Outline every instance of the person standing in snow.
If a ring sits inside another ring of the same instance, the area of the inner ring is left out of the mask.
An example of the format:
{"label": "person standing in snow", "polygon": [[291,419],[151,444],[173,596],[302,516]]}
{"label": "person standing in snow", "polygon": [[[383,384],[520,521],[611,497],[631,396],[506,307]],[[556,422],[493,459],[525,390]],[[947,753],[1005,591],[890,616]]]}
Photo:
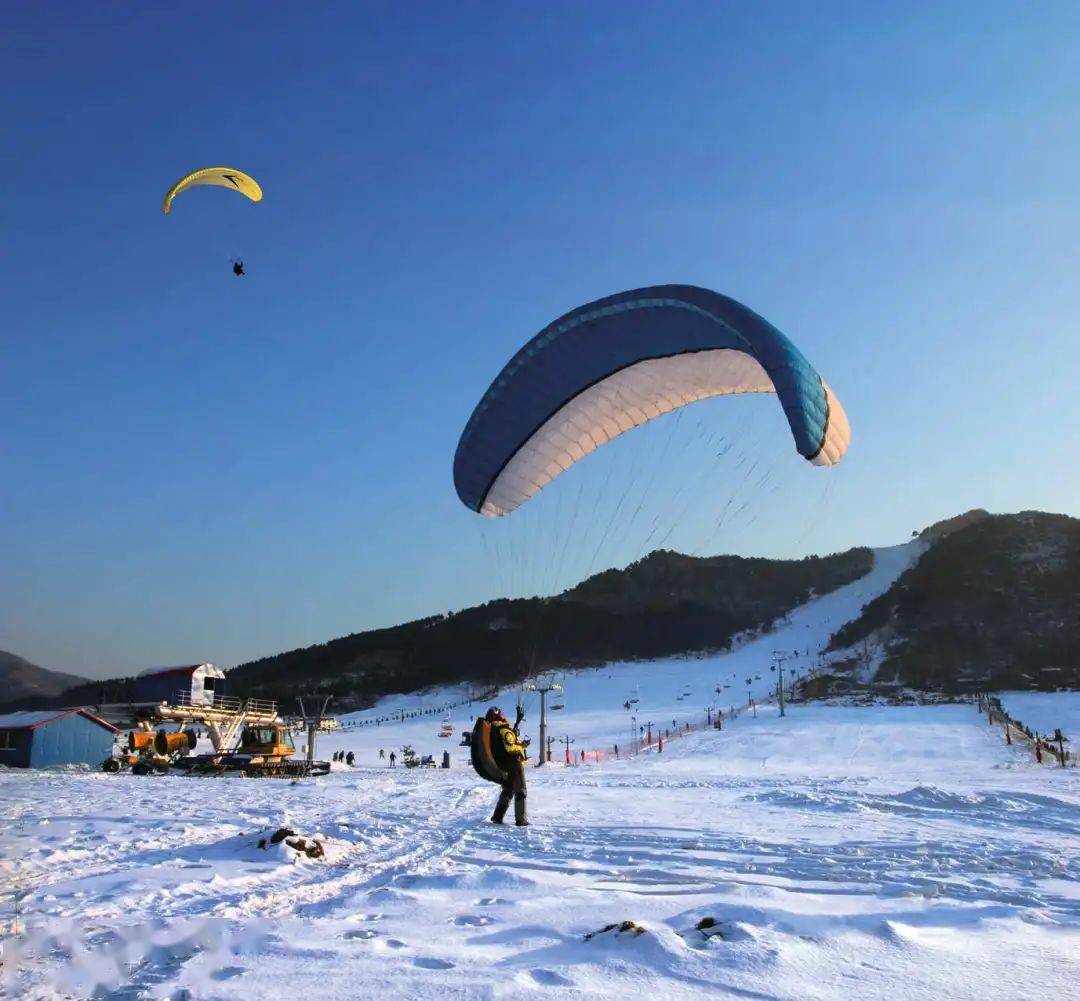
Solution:
{"label": "person standing in snow", "polygon": [[385,753],[384,749],[380,748],[379,753],[379,759],[381,760],[385,759]]}
{"label": "person standing in snow", "polygon": [[345,761],[348,766],[352,767],[354,764],[354,753],[350,750],[345,757]]}
{"label": "person standing in snow", "polygon": [[516,827],[528,826],[526,807],[527,792],[524,765],[527,755],[525,744],[520,739],[518,731],[525,714],[519,705],[516,720],[513,728],[497,706],[489,709],[485,717],[491,725],[491,738],[490,743],[492,756],[500,769],[507,774],[507,780],[502,786],[491,820],[493,824],[502,824],[512,798],[514,802]]}
{"label": "person standing in snow", "polygon": [[392,768],[396,767],[396,752],[392,751],[389,756],[390,767]]}

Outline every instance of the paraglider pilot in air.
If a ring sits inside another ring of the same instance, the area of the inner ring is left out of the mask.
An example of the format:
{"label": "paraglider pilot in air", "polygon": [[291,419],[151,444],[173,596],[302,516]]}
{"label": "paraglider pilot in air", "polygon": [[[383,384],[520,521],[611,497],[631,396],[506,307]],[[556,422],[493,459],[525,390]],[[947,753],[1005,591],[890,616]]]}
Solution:
{"label": "paraglider pilot in air", "polygon": [[519,737],[518,730],[524,717],[524,710],[519,705],[515,723],[512,727],[497,706],[489,709],[485,717],[492,727],[490,744],[492,755],[500,768],[506,773],[507,778],[502,787],[491,821],[496,824],[501,824],[513,797],[515,812],[515,822],[517,826],[528,826],[526,811],[526,800],[527,794],[524,764],[527,757],[526,745]]}
{"label": "paraglider pilot in air", "polygon": [[242,260],[239,259],[233,262],[232,270],[235,276],[244,276],[245,273]]}

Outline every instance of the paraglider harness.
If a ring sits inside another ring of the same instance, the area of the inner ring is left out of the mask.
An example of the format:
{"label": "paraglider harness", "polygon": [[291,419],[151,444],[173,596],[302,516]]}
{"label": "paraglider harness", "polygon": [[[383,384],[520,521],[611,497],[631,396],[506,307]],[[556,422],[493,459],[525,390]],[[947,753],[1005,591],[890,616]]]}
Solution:
{"label": "paraglider harness", "polygon": [[237,259],[233,262],[232,269],[235,276],[245,276],[245,273],[242,260]]}
{"label": "paraglider harness", "polygon": [[472,764],[479,777],[504,787],[510,780],[511,758],[519,752],[522,760],[526,757],[525,747],[518,739],[518,729],[524,717],[523,710],[519,705],[514,726],[510,725],[498,710],[490,711],[484,716],[478,718],[473,728],[470,746]]}

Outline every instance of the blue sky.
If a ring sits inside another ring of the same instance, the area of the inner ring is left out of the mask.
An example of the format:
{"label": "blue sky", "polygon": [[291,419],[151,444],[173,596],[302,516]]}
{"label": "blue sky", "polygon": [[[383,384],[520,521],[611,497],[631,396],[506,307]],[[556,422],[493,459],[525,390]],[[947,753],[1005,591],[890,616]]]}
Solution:
{"label": "blue sky", "polygon": [[[1080,70],[1074,55],[1080,12],[1076,5],[931,5],[657,4],[591,2],[572,4],[7,4],[0,39],[5,156],[0,256],[0,645],[52,668],[110,677],[155,663],[241,660],[493,597],[502,587],[479,547],[480,530],[454,494],[449,468],[459,431],[488,383],[518,345],[569,307],[625,288],[677,280],[730,293],[765,315],[800,345],[845,402],[856,440],[811,534],[794,536],[795,554],[901,541],[915,528],[974,506],[1080,512],[1078,405]],[[188,169],[219,162],[251,171],[267,193],[259,206],[214,189],[184,195],[166,220],[159,209],[165,187]],[[726,542],[732,552],[789,555],[799,492]],[[244,256],[248,278],[229,274],[230,256]]]}

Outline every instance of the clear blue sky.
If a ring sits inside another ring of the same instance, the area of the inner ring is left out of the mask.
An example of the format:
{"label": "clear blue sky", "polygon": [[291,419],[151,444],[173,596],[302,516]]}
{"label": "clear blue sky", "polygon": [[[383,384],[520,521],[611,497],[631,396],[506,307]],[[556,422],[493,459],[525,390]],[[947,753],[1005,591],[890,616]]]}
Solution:
{"label": "clear blue sky", "polygon": [[[973,506],[1080,513],[1078,451],[1080,136],[1080,7],[1074,4],[931,4],[902,12],[876,4],[717,3],[259,4],[6,3],[0,31],[4,172],[0,209],[0,645],[54,669],[115,676],[155,663],[241,660],[492,597],[500,588],[478,553],[475,518],[456,501],[449,472],[454,446],[473,405],[514,348],[551,319],[581,302],[637,285],[674,281],[706,285],[746,301],[797,341],[844,400],[856,437],[827,512],[802,552],[902,541],[914,528]],[[166,220],[159,209],[165,187],[188,169],[219,162],[251,171],[267,192],[260,206],[215,190],[189,193]],[[777,514],[752,524],[730,549],[777,553]],[[227,261],[244,255],[250,276],[234,280]]]}

